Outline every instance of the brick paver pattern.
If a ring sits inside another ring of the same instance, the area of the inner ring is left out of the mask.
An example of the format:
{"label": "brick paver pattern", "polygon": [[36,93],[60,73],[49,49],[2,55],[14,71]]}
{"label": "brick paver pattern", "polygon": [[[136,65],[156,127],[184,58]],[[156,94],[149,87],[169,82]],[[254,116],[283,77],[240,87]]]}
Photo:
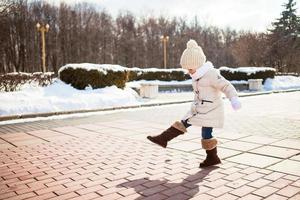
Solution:
{"label": "brick paver pattern", "polygon": [[[252,134],[252,132],[237,128],[238,124],[227,125],[223,130],[215,130],[220,141],[219,152],[222,162],[220,166],[204,169],[198,168],[200,162],[204,159],[205,153],[201,148],[199,129],[193,127],[189,128],[188,133],[177,138],[170,142],[168,148],[164,149],[152,144],[145,139],[147,135],[160,133],[163,129],[167,128],[168,122],[174,120],[179,113],[175,111],[175,117],[170,117],[163,123],[157,123],[152,120],[146,120],[144,115],[140,120],[123,117],[134,115],[129,113],[120,114],[121,117],[112,117],[99,116],[76,124],[40,129],[35,128],[18,132],[4,133],[0,135],[0,199],[132,199],[232,199],[300,199],[300,140],[296,138],[283,137],[277,133],[274,138],[261,134]],[[293,127],[300,116],[292,110],[285,118],[293,122]],[[252,116],[262,117],[263,113],[259,111],[261,107],[251,111],[246,106],[245,110]],[[249,125],[250,130],[260,130],[260,126],[253,127],[252,121]],[[229,123],[238,118],[234,117],[227,119]],[[236,114],[247,117],[246,113]],[[248,101],[254,101],[255,97],[251,97]],[[275,112],[266,108],[267,112]],[[173,107],[168,107],[171,113]],[[234,115],[229,110],[228,115]],[[280,119],[280,115],[273,117]],[[246,126],[245,122],[240,126]],[[262,99],[267,97],[256,97]]]}

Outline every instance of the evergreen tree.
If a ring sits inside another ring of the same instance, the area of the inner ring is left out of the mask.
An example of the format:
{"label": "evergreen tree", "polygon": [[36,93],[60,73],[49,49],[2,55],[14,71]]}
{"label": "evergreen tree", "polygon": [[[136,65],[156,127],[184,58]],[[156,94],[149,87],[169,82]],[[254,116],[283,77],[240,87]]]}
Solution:
{"label": "evergreen tree", "polygon": [[299,27],[300,19],[296,14],[296,4],[295,0],[288,0],[290,1],[286,4],[284,4],[285,9],[281,14],[281,18],[277,19],[277,21],[273,23],[273,26],[276,27],[272,30],[270,31],[274,34],[278,34],[281,36],[295,36],[300,33]]}
{"label": "evergreen tree", "polygon": [[288,3],[283,5],[284,9],[280,17],[276,22],[272,23],[273,27],[270,31],[269,38],[269,54],[270,64],[277,68],[279,71],[288,72],[300,72],[299,66],[300,46],[300,17],[296,13],[296,0],[288,0]]}

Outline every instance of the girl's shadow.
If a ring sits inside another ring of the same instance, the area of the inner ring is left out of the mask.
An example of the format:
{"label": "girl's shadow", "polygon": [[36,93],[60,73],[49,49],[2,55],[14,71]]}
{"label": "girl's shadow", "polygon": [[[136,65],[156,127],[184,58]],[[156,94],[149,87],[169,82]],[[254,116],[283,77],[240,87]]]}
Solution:
{"label": "girl's shadow", "polygon": [[[220,167],[214,166],[208,168],[200,170],[200,171],[195,174],[190,175],[185,178],[182,182],[178,183],[172,183],[167,181],[169,180],[151,180],[150,181],[148,177],[129,181],[121,184],[117,185],[118,188],[122,187],[129,188],[134,188],[135,192],[141,195],[140,197],[136,198],[136,200],[140,200],[143,199],[151,194],[155,194],[155,187],[161,185],[166,187],[166,189],[177,188],[175,187],[181,186],[189,189],[188,194],[191,198],[197,194],[200,190],[198,185],[197,184],[203,181],[208,174],[212,171],[219,168]],[[141,184],[146,184],[146,185],[151,188],[145,189],[145,186],[141,186]],[[153,187],[153,193],[151,190]]]}

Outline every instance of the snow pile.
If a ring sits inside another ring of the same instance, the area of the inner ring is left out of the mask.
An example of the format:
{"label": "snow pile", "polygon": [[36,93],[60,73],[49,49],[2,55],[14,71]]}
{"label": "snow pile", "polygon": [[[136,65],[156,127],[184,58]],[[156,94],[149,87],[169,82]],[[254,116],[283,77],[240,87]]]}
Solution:
{"label": "snow pile", "polygon": [[123,71],[128,70],[130,69],[119,65],[107,64],[100,64],[84,63],[72,64],[74,63],[70,64],[68,64],[64,66],[59,69],[58,74],[65,69],[71,68],[74,69],[84,69],[89,71],[90,70],[97,70],[105,74],[107,73],[107,70],[111,70],[116,72],[117,71]]}
{"label": "snow pile", "polygon": [[295,89],[300,88],[300,77],[290,76],[275,76],[274,79],[269,79],[271,78],[266,79],[265,83],[264,84],[264,89],[269,91],[270,90],[278,90],[291,89]]}
{"label": "snow pile", "polygon": [[100,89],[95,89],[87,88],[84,90],[78,90],[69,85],[68,85],[57,79],[54,83],[46,87],[35,87],[28,84],[24,85],[20,91],[0,93],[0,116],[11,115],[34,113],[65,111],[75,110],[96,109],[135,105],[139,104],[136,97],[136,93],[130,88],[126,88],[123,90],[113,86]]}

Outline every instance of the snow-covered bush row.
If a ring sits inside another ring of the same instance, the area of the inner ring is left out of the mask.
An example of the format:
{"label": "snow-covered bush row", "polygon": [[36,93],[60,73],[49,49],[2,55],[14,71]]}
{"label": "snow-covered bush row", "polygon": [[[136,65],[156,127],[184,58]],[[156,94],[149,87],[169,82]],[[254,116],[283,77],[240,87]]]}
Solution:
{"label": "snow-covered bush row", "polygon": [[46,86],[52,83],[53,79],[54,77],[55,79],[55,75],[53,72],[41,73],[43,72],[27,73],[20,72],[16,72],[14,73],[9,73],[0,75],[0,91],[11,92],[11,91],[15,91],[19,89],[21,85],[23,85],[26,83],[33,84],[33,83],[40,86]]}
{"label": "snow-covered bush row", "polygon": [[170,81],[182,81],[190,79],[190,76],[188,75],[186,70],[180,69],[162,69],[152,68],[144,69],[136,68],[133,68],[129,69],[129,74],[128,81],[150,80]]}
{"label": "snow-covered bush row", "polygon": [[75,88],[80,89],[84,89],[87,87],[91,87],[94,89],[99,88],[103,88],[107,86],[111,86],[114,85],[120,88],[124,88],[128,77],[128,72],[127,68],[117,65],[101,65],[86,63],[80,64],[69,64],[64,66],[60,68],[58,73],[61,80],[68,84],[70,84]]}
{"label": "snow-covered bush row", "polygon": [[[174,81],[182,81],[190,79],[190,76],[188,75],[186,70],[180,69],[164,69],[150,68],[146,69],[136,68],[129,68],[123,67],[119,65],[111,65],[107,64],[103,65],[97,64],[83,63],[81,64],[69,64],[62,67],[59,71],[59,76],[61,80],[69,84],[78,89],[83,89],[88,86],[90,86],[93,88],[102,88],[108,86],[115,85],[120,88],[124,88],[126,82],[145,80]],[[261,67],[240,67],[235,69],[226,67],[221,67],[220,70],[221,74],[228,80],[243,80],[247,81],[249,79],[261,79],[274,78],[275,73],[275,69],[271,68]]]}
{"label": "snow-covered bush row", "polygon": [[143,80],[151,80],[170,81],[174,80],[181,81],[186,80],[190,78],[186,71],[182,69],[162,69],[150,68],[146,69],[134,68],[129,68],[123,67],[119,65],[109,65],[107,64],[103,65],[97,64],[83,63],[81,64],[70,64],[66,65],[59,69],[59,78],[66,83],[69,84],[78,89],[83,89],[88,86],[90,86],[93,88],[102,88],[108,86],[115,85],[120,88],[124,88],[126,82],[130,81]]}
{"label": "snow-covered bush row", "polygon": [[222,76],[223,76],[228,80],[240,80],[259,79],[263,79],[264,82],[267,78],[274,78],[276,71],[274,68],[266,67],[242,67],[236,68],[220,67],[219,69]]}

